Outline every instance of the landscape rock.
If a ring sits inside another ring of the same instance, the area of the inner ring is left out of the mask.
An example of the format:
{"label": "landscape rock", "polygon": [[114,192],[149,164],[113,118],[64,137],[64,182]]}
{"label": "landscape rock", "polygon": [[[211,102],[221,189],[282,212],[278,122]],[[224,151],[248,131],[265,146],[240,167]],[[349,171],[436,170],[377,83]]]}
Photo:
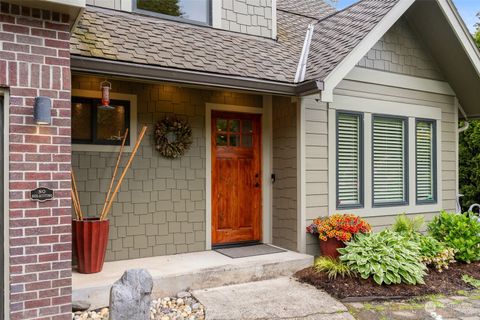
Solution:
{"label": "landscape rock", "polygon": [[77,301],[72,301],[72,312],[83,311],[87,310],[89,309],[91,305],[88,301],[79,300]]}
{"label": "landscape rock", "polygon": [[150,318],[151,294],[153,286],[153,280],[149,272],[144,269],[130,269],[125,272],[120,279],[113,284],[110,294],[110,320],[149,320]]}

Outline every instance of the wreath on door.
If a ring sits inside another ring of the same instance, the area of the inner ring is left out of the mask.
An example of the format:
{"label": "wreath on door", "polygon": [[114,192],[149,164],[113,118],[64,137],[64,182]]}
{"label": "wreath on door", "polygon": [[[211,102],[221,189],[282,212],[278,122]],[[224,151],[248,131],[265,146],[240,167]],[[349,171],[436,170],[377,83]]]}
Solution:
{"label": "wreath on door", "polygon": [[192,131],[188,122],[174,118],[166,118],[156,123],[155,136],[155,148],[164,158],[175,159],[183,156],[190,147],[192,143]]}

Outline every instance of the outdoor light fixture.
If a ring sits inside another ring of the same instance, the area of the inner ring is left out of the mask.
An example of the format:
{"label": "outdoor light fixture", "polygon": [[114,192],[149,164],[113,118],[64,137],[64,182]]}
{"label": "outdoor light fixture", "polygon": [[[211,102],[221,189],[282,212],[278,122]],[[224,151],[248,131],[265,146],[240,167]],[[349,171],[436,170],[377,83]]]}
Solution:
{"label": "outdoor light fixture", "polygon": [[35,98],[34,107],[34,122],[38,125],[47,125],[51,124],[51,111],[52,103],[51,98],[43,96],[40,96]]}
{"label": "outdoor light fixture", "polygon": [[105,80],[100,85],[102,92],[102,96],[101,105],[98,107],[101,109],[108,110],[112,110],[116,108],[110,105],[110,97],[111,83]]}

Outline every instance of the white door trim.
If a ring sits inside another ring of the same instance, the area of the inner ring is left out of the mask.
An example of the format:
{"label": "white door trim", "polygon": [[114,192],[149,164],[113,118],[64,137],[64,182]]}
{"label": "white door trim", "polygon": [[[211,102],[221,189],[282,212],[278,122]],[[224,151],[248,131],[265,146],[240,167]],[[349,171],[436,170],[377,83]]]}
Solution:
{"label": "white door trim", "polygon": [[3,145],[3,157],[4,161],[3,166],[4,173],[3,182],[3,195],[4,203],[2,208],[4,213],[3,218],[3,230],[4,228],[3,239],[4,261],[2,262],[4,266],[3,283],[4,295],[3,308],[4,316],[8,320],[10,311],[9,298],[10,291],[9,289],[10,281],[9,277],[10,275],[9,268],[10,264],[9,257],[9,208],[9,164],[10,160],[9,155],[9,91],[5,89],[0,89],[0,98],[3,99],[3,117],[0,121],[3,121],[3,131],[2,133],[4,138]]}
{"label": "white door trim", "polygon": [[212,250],[212,183],[211,174],[212,170],[211,145],[211,114],[213,110],[222,111],[247,113],[262,114],[262,200],[262,241],[265,243],[271,243],[272,232],[271,231],[272,200],[271,181],[270,177],[271,173],[272,156],[271,147],[272,132],[271,123],[271,113],[272,109],[271,96],[264,96],[263,104],[263,108],[210,103],[206,103],[205,127],[206,147],[206,188],[206,217],[205,221],[206,225],[206,250]]}

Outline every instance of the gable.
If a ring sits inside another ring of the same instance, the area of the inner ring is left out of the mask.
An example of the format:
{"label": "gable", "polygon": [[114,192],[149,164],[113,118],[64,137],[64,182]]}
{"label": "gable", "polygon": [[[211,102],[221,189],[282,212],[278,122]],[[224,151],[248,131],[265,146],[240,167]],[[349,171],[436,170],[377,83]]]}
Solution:
{"label": "gable", "polygon": [[404,17],[401,17],[389,30],[372,48],[359,62],[357,66],[384,71],[437,80],[445,80],[439,67],[421,39],[417,36]]}

